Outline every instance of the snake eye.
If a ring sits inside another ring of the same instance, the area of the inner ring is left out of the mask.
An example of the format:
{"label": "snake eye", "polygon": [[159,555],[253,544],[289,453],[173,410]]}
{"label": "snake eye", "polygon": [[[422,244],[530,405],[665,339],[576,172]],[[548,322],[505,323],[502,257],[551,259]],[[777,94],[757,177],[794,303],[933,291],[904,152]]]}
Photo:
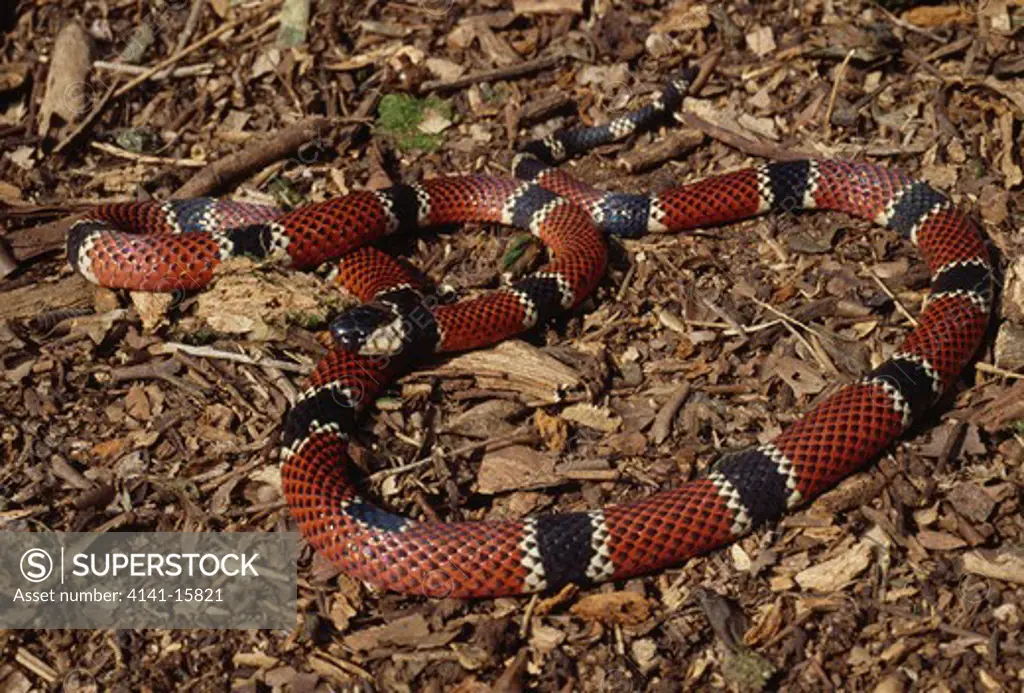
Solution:
{"label": "snake eye", "polygon": [[330,324],[330,330],[332,337],[337,345],[345,350],[357,353],[364,349],[370,337],[381,328],[390,323],[395,319],[393,312],[385,308],[369,304],[363,304],[350,309],[337,316]]}

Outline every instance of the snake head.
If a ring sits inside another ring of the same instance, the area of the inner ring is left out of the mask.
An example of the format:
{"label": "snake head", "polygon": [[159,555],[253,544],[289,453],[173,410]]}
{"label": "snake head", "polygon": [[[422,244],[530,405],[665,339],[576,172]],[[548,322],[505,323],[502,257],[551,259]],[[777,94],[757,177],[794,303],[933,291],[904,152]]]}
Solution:
{"label": "snake head", "polygon": [[345,350],[364,355],[393,355],[401,352],[405,339],[402,319],[395,311],[386,306],[371,304],[363,304],[348,310],[336,317],[330,324],[330,332],[336,344]]}

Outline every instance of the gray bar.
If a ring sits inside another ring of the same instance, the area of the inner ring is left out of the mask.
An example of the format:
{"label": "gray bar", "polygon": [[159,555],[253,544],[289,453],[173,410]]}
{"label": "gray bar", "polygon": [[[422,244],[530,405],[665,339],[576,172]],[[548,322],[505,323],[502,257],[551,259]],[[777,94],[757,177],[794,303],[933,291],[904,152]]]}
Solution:
{"label": "gray bar", "polygon": [[285,532],[176,533],[160,532],[56,533],[0,532],[0,628],[18,629],[79,628],[255,629],[260,628],[292,630],[296,622],[296,558],[298,534]]}

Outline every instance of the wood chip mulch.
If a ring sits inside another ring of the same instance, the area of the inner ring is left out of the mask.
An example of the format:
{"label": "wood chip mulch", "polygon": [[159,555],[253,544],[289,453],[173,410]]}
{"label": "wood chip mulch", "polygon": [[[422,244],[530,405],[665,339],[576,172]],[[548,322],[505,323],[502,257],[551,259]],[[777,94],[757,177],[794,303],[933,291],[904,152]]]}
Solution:
{"label": "wood chip mulch", "polygon": [[[1014,691],[1024,686],[1024,262],[1021,142],[1024,113],[1023,4],[1017,0],[929,3],[812,0],[756,3],[743,1],[422,0],[360,3],[200,0],[19,2],[0,7],[0,427],[0,530],[274,531],[290,527],[275,454],[282,419],[322,347],[325,322],[348,304],[324,276],[234,265],[206,291],[177,300],[96,289],[65,267],[62,242],[70,218],[102,201],[211,195],[285,204],[320,201],[352,190],[450,173],[506,173],[516,145],[559,127],[598,123],[644,104],[685,63],[711,66],[707,81],[686,103],[679,127],[604,149],[566,166],[583,179],[607,188],[646,192],[771,158],[804,155],[864,159],[903,169],[950,194],[981,222],[1000,265],[1001,297],[990,337],[974,368],[926,422],[872,465],[808,507],[726,549],[665,572],[618,584],[518,599],[432,601],[373,592],[302,549],[299,560],[299,611],[293,631],[0,631],[0,690],[553,691],[727,690]],[[717,452],[768,440],[820,398],[885,358],[909,329],[927,291],[927,276],[912,246],[890,233],[840,215],[819,214],[758,220],[693,234],[614,242],[609,275],[580,311],[534,333],[485,351],[432,362],[397,382],[360,425],[356,460],[385,506],[417,518],[474,519],[587,508],[646,495],[701,474]],[[402,240],[393,246],[439,285],[461,294],[497,286],[505,273],[527,270],[543,253],[496,229],[475,226]],[[386,99],[394,94],[437,99],[412,139],[437,145],[412,150],[374,124]]]}

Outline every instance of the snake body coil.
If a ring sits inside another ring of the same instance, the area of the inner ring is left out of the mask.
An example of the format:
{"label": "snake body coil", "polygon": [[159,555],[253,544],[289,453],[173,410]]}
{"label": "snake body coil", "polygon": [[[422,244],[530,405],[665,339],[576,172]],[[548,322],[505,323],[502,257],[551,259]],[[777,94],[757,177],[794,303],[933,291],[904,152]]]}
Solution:
{"label": "snake body coil", "polygon": [[[651,126],[677,107],[686,82],[673,83],[655,105],[601,127],[561,134],[531,145],[515,170],[520,180],[480,176],[441,178],[375,192],[358,192],[286,213],[272,208],[205,199],[166,203],[127,203],[101,207],[68,233],[68,262],[89,279],[106,286],[155,291],[201,288],[224,259],[241,254],[306,269],[339,257],[339,280],[372,307],[335,324],[340,342],[318,365],[286,420],[282,474],[285,496],[301,531],[315,548],[349,574],[390,590],[434,596],[476,597],[515,594],[618,579],[664,568],[732,541],[814,497],[881,453],[951,386],[981,342],[989,317],[993,291],[988,253],[977,227],[956,207],[926,184],[872,164],[813,160],[768,164],[677,187],[650,197],[600,192],[545,164]],[[931,292],[917,325],[887,362],[822,401],[770,443],[721,456],[708,475],[638,501],[589,511],[485,522],[418,522],[384,511],[362,497],[347,459],[347,432],[358,413],[408,364],[399,347],[412,342],[443,352],[488,346],[574,307],[598,284],[607,263],[603,232],[637,236],[649,230],[676,231],[733,222],[769,212],[836,209],[907,235],[920,250],[931,275]],[[424,307],[414,280],[404,268],[368,244],[390,233],[462,221],[496,222],[529,230],[549,246],[554,260],[544,268],[508,287],[453,305]]]}

